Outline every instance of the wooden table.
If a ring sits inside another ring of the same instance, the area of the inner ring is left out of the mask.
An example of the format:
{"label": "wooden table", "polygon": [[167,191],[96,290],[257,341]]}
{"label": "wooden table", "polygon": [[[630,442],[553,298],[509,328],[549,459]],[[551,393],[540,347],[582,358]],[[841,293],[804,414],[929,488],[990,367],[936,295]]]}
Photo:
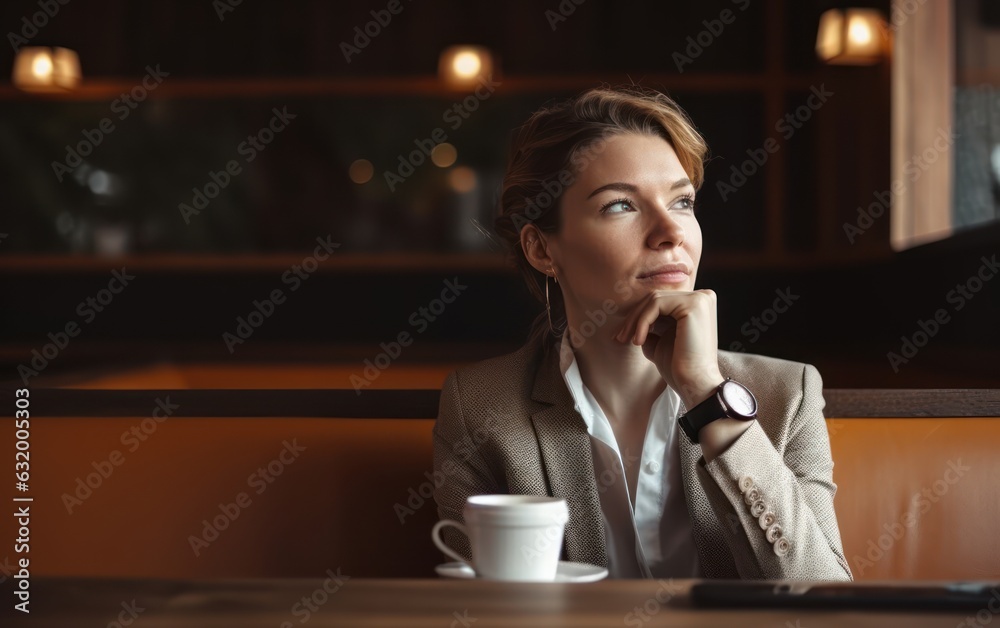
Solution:
{"label": "wooden table", "polygon": [[765,626],[792,628],[899,626],[951,628],[961,624],[974,613],[763,610],[702,610],[690,607],[686,596],[692,580],[610,580],[589,584],[525,584],[435,579],[418,580],[333,578],[337,573],[326,579],[223,580],[205,581],[130,580],[36,577],[31,582],[31,617],[12,612],[10,595],[5,595],[2,617],[16,615],[12,625],[59,627],[134,625],[138,628],[177,626],[219,627],[370,626],[445,627],[532,626]]}

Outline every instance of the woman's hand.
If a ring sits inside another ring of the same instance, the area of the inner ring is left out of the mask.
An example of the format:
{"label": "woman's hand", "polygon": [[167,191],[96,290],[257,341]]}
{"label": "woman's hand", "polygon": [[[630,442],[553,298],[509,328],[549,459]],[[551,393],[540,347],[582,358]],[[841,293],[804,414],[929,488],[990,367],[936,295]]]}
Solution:
{"label": "woman's hand", "polygon": [[718,363],[717,314],[717,296],[710,288],[692,292],[663,290],[654,290],[635,306],[627,316],[624,324],[616,338],[621,342],[631,342],[642,347],[644,355],[654,363],[664,379],[680,396],[687,408],[691,408],[710,396],[716,387],[724,380]]}

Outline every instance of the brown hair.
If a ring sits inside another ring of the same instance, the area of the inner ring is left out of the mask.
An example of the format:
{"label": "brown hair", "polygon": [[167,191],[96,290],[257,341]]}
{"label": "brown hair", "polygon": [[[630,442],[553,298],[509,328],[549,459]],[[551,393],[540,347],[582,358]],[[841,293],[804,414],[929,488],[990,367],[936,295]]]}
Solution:
{"label": "brown hair", "polygon": [[[670,143],[696,190],[702,186],[707,145],[687,115],[671,98],[657,91],[636,86],[614,88],[604,87],[591,89],[577,96],[539,109],[515,132],[499,197],[494,230],[507,244],[508,256],[521,273],[531,293],[544,305],[546,275],[536,270],[528,261],[521,247],[520,232],[529,222],[543,232],[558,233],[560,226],[560,201],[562,193],[603,149],[606,138],[623,133],[635,133],[662,137]],[[566,314],[561,289],[550,290],[549,298],[554,336],[559,340],[566,326]],[[529,336],[529,343],[542,342],[545,351],[550,350],[549,343],[543,341],[548,332],[548,317],[544,309],[534,321]]]}

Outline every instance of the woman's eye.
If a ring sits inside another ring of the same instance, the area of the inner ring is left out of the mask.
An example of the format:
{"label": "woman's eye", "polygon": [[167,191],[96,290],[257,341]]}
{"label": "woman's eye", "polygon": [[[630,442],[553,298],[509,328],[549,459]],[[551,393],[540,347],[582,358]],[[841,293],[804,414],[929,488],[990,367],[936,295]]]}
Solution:
{"label": "woman's eye", "polygon": [[693,210],[695,207],[695,199],[691,197],[684,197],[679,199],[675,205],[675,207],[679,205],[681,209],[688,209]]}
{"label": "woman's eye", "polygon": [[601,210],[602,213],[620,213],[626,211],[634,211],[634,208],[631,202],[626,200],[616,200],[604,206]]}

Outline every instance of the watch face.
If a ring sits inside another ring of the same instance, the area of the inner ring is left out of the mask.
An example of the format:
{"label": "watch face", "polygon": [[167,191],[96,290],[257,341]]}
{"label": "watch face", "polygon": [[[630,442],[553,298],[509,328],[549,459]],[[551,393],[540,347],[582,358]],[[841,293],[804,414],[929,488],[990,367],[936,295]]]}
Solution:
{"label": "watch face", "polygon": [[757,407],[756,400],[747,388],[733,381],[729,381],[724,384],[721,393],[726,404],[735,412],[741,415],[748,417],[755,415]]}

